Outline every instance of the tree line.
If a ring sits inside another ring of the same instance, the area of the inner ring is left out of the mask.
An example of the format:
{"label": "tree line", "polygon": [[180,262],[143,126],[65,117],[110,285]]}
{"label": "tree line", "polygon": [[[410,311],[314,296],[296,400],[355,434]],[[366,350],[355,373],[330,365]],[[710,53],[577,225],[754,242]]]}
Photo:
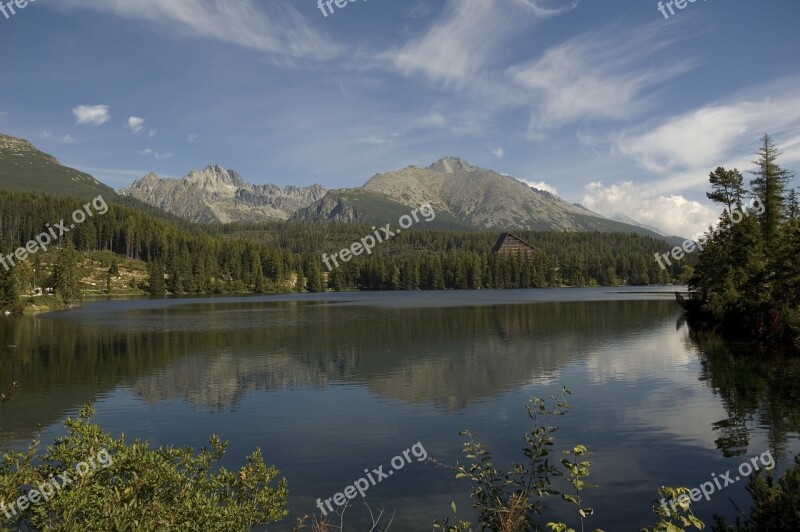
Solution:
{"label": "tree line", "polygon": [[[108,198],[108,212],[93,216],[64,235],[47,253],[32,254],[28,260],[42,274],[39,279],[67,301],[80,298],[80,276],[76,265],[90,252],[103,251],[147,263],[149,273],[146,288],[151,294],[266,293],[291,291],[362,290],[417,290],[661,284],[675,281],[688,270],[678,264],[663,272],[652,259],[654,253],[670,247],[666,241],[641,235],[614,233],[570,233],[519,231],[518,235],[532,243],[539,251],[531,256],[492,253],[492,248],[501,233],[493,231],[472,232],[410,229],[378,247],[372,255],[359,257],[329,273],[322,266],[321,253],[339,249],[373,231],[365,224],[313,224],[298,222],[245,223],[222,225],[205,225],[174,221],[174,217],[139,208],[122,198]],[[0,191],[0,250],[5,256],[80,207],[82,200],[35,193]],[[17,299],[20,267],[6,271],[0,266],[0,301],[5,305]]]}

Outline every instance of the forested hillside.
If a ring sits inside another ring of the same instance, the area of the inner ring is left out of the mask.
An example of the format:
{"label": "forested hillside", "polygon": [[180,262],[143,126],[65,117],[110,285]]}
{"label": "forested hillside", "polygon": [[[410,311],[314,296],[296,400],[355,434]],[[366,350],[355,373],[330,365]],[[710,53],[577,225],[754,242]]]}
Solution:
{"label": "forested hillside", "polygon": [[[469,232],[408,230],[376,248],[374,255],[357,258],[328,273],[321,262],[321,253],[333,252],[372,232],[371,227],[358,224],[317,225],[285,222],[212,226],[172,222],[127,206],[110,204],[106,213],[96,214],[63,235],[58,245],[31,255],[27,260],[34,263],[40,271],[53,273],[60,260],[79,261],[82,254],[99,251],[111,252],[123,258],[146,261],[149,265],[149,282],[142,288],[154,294],[225,293],[252,293],[362,289],[372,290],[509,288],[667,283],[682,274],[678,265],[671,271],[662,271],[652,259],[653,254],[669,248],[665,241],[636,235],[595,233],[519,232],[520,236],[530,241],[539,251],[529,260],[522,256],[493,254],[492,248],[500,234],[496,232]],[[0,193],[0,240],[7,255],[44,231],[48,223],[52,225],[70,217],[85,201],[6,191]],[[0,270],[5,277],[19,275],[19,268]],[[63,252],[74,247],[78,254]],[[33,288],[22,286],[22,292]]]}

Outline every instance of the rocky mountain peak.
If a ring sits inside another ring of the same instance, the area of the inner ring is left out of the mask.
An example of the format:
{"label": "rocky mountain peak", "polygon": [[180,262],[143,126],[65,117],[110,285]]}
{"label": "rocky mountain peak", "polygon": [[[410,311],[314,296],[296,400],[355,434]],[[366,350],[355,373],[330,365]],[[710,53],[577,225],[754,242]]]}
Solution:
{"label": "rocky mountain peak", "polygon": [[255,185],[248,183],[236,172],[217,165],[209,165],[201,170],[193,170],[181,179],[163,179],[152,173],[136,181],[128,188],[120,190],[120,194],[127,195],[191,221],[211,223],[229,223],[235,221],[260,221],[270,219],[288,219],[292,213],[311,204],[324,196],[327,190],[319,185],[308,187],[287,187],[282,189],[273,184]]}
{"label": "rocky mountain peak", "polygon": [[218,191],[219,189],[230,188],[237,189],[247,187],[247,184],[241,176],[236,172],[232,170],[227,170],[219,165],[208,165],[202,171],[194,170],[190,171],[184,179],[188,184],[200,187],[209,191]]}
{"label": "rocky mountain peak", "polygon": [[429,170],[450,174],[455,173],[472,171],[477,168],[466,161],[457,157],[448,156],[441,159],[429,166]]}

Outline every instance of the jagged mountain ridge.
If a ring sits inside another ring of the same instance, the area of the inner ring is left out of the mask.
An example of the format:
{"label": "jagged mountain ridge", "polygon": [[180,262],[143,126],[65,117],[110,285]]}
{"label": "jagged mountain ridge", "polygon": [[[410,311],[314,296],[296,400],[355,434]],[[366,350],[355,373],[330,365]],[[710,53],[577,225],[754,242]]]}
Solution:
{"label": "jagged mountain ridge", "polygon": [[521,181],[494,171],[478,167],[456,157],[445,157],[427,167],[409,166],[400,170],[376,174],[361,187],[327,190],[320,186],[280,188],[274,185],[255,185],[248,183],[235,171],[212,164],[200,171],[194,169],[182,179],[165,179],[150,173],[118,193],[137,199],[182,218],[201,223],[226,223],[238,221],[292,220],[310,222],[358,222],[383,223],[394,220],[425,203],[431,204],[436,212],[436,219],[425,227],[469,230],[492,229],[500,230],[591,231],[636,233],[659,237],[657,233],[634,224],[608,219],[579,205],[573,205],[550,193],[533,188]]}
{"label": "jagged mountain ridge", "polygon": [[236,171],[224,169],[218,165],[210,165],[201,170],[193,170],[181,179],[161,178],[155,174],[151,173],[134,182],[130,187],[118,191],[121,195],[133,197],[151,205],[191,221],[203,223],[226,223],[242,221],[287,220],[291,214],[325,196],[326,189],[319,185],[304,187],[289,186],[282,188],[272,184],[260,185],[248,184]]}

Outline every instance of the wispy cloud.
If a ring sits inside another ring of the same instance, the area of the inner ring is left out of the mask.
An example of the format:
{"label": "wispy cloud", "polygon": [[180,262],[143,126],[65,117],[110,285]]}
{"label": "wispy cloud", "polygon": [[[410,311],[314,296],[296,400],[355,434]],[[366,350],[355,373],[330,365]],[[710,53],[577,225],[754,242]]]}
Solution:
{"label": "wispy cloud", "polygon": [[371,135],[363,138],[357,139],[357,142],[375,145],[376,146],[381,149],[389,147],[393,145],[395,139],[399,137],[399,133],[393,133],[393,134],[386,136]]}
{"label": "wispy cloud", "polygon": [[174,154],[170,153],[161,153],[149,148],[145,149],[139,150],[136,153],[139,155],[147,156],[151,156],[158,160],[165,160],[170,158]]}
{"label": "wispy cloud", "polygon": [[429,16],[433,11],[433,7],[429,3],[425,2],[419,2],[411,8],[408,12],[408,16],[411,18],[423,18]]}
{"label": "wispy cloud", "polygon": [[580,0],[574,0],[567,2],[560,1],[561,5],[555,6],[558,2],[551,0],[519,0],[520,2],[534,10],[539,16],[553,16],[563,14],[573,10],[578,6]]}
{"label": "wispy cloud", "polygon": [[76,119],[76,124],[85,125],[98,126],[110,121],[111,117],[108,105],[80,105],[72,109],[72,112]]}
{"label": "wispy cloud", "polygon": [[146,123],[145,118],[134,116],[129,117],[125,127],[131,131],[136,134],[144,133],[150,138],[154,137],[157,133],[156,129],[151,129],[146,127]]}
{"label": "wispy cloud", "polygon": [[180,34],[191,37],[213,39],[268,53],[277,58],[292,59],[327,59],[339,53],[339,47],[315,31],[290,2],[256,2],[252,0],[139,0],[135,2],[128,0],[63,0],[58,3],[69,9],[90,9],[128,18],[143,20],[157,25],[174,34]]}
{"label": "wispy cloud", "polygon": [[654,64],[655,52],[669,44],[670,38],[649,26],[623,32],[610,28],[584,33],[548,50],[535,60],[510,68],[507,72],[519,86],[530,93],[532,110],[529,128],[533,134],[551,128],[586,120],[624,120],[636,115],[648,107],[654,95],[652,89],[692,68],[696,63],[689,58],[666,60],[660,64]]}
{"label": "wispy cloud", "polygon": [[[62,136],[57,138],[57,142],[64,144],[71,144],[76,142],[76,139],[69,134],[66,134]],[[56,139],[56,135],[52,131],[48,129],[41,132],[39,135],[40,138],[49,140]]]}
{"label": "wispy cloud", "polygon": [[187,136],[186,141],[189,143],[194,143],[198,141],[199,139],[199,135],[194,133]]}
{"label": "wispy cloud", "polygon": [[502,159],[504,155],[504,151],[502,147],[498,146],[497,148],[491,149],[490,150],[493,155],[498,159]]}
{"label": "wispy cloud", "polygon": [[442,12],[425,33],[396,50],[389,51],[381,56],[395,69],[406,75],[421,73],[431,81],[452,85],[462,85],[475,80],[476,74],[485,68],[502,40],[515,24],[513,14],[509,12],[510,2],[506,0],[449,0]]}
{"label": "wispy cloud", "polygon": [[800,139],[800,97],[792,88],[770,90],[762,87],[759,92],[776,94],[768,98],[753,99],[736,97],[732,102],[714,104],[695,109],[668,119],[665,123],[649,130],[624,132],[615,140],[613,152],[632,159],[644,169],[665,177],[662,186],[677,189],[704,184],[710,171],[720,165],[749,169],[761,135],[769,132],[780,146],[786,145],[785,162],[796,162],[800,156],[795,146]]}

